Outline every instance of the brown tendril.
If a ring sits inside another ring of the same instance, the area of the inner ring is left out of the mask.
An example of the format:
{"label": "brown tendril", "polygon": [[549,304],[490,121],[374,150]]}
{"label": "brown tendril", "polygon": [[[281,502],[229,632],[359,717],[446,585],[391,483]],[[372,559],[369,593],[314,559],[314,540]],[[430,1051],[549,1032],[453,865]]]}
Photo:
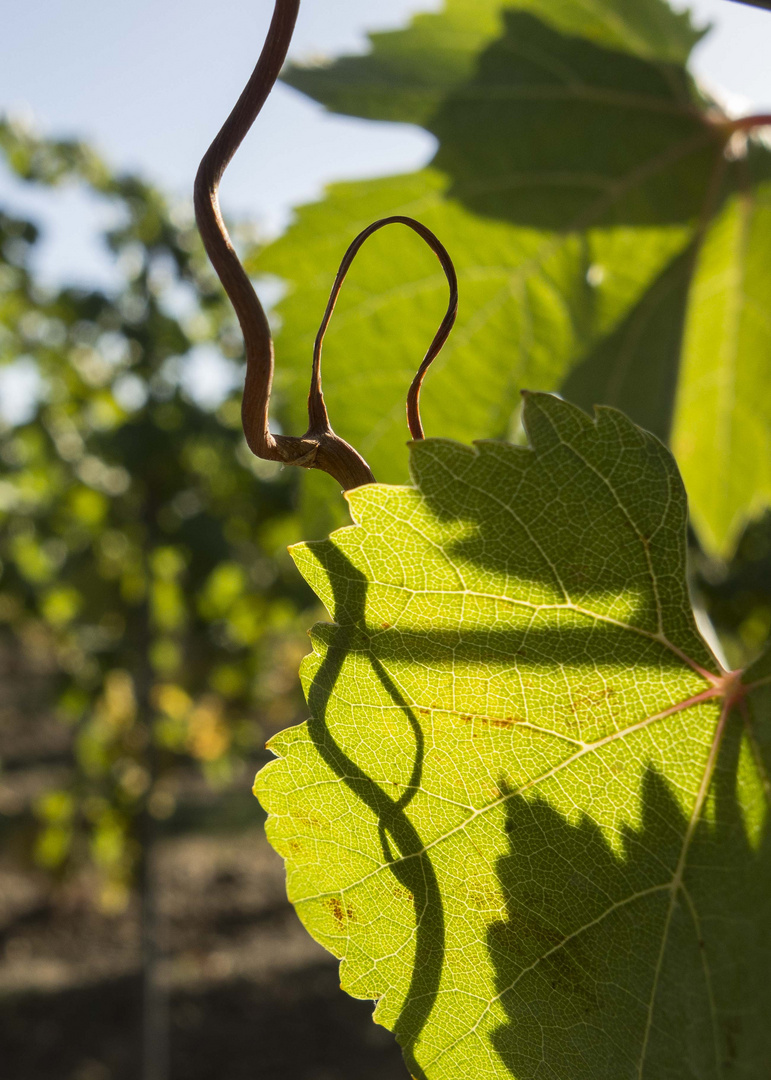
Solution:
{"label": "brown tendril", "polygon": [[407,399],[407,417],[410,433],[413,439],[420,440],[424,438],[419,408],[419,396],[424,377],[429,367],[444,345],[453,327],[457,315],[458,301],[458,286],[456,272],[450,255],[434,233],[420,222],[408,216],[396,215],[378,220],[360,232],[348,248],[340,264],[314,345],[312,377],[309,398],[309,414],[312,422],[328,421],[321,387],[321,356],[323,340],[345,278],[358,252],[365,242],[373,233],[390,224],[403,224],[417,233],[428,245],[438,258],[448,282],[450,295],[447,311],[409,388]]}
{"label": "brown tendril", "polygon": [[269,407],[274,368],[274,348],[268,320],[253,286],[236,253],[221,214],[218,192],[224,171],[256,119],[276,81],[285,60],[299,9],[300,0],[276,0],[269,30],[255,69],[231,112],[201,161],[195,181],[194,200],[196,219],[206,252],[236,312],[244,338],[246,371],[242,408],[242,421],[246,441],[253,453],[260,458],[325,471],[336,479],[345,490],[374,481],[373,473],[359,453],[332,430],[323,398],[320,365],[323,338],[345,276],[359,248],[371,234],[389,223],[402,223],[413,229],[426,241],[438,257],[450,286],[449,307],[409,390],[407,402],[408,425],[414,439],[424,438],[419,412],[419,396],[424,374],[451,332],[457,311],[457,277],[448,253],[433,233],[414,219],[398,216],[382,219],[367,228],[352,242],[341,263],[315,344],[311,384],[308,402],[309,427],[302,437],[274,434],[269,429]]}

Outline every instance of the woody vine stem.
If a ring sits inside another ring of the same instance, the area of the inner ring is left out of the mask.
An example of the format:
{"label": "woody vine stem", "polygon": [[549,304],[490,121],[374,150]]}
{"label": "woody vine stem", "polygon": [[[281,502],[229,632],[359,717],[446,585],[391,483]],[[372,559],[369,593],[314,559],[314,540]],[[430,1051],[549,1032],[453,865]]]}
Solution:
{"label": "woody vine stem", "polygon": [[425,373],[449,336],[456,317],[458,297],[457,279],[451,258],[436,236],[420,222],[406,216],[393,216],[377,220],[356,237],[343,257],[314,346],[310,392],[308,399],[308,430],[300,437],[272,433],[269,429],[269,409],[274,366],[274,347],[267,317],[251,282],[236,253],[223,220],[217,191],[226,168],[256,119],[276,81],[285,60],[299,10],[300,0],[276,0],[271,24],[258,62],[238,101],[201,161],[195,182],[194,199],[196,218],[207,254],[237,314],[245,343],[246,375],[242,407],[242,421],[246,440],[253,453],[260,458],[324,471],[334,477],[346,490],[375,480],[364,458],[332,430],[322,392],[321,371],[321,345],[342,285],[355,256],[367,238],[385,225],[399,223],[413,229],[437,255],[448,282],[450,295],[447,311],[407,393],[407,423],[413,439],[424,438],[419,409],[419,396]]}

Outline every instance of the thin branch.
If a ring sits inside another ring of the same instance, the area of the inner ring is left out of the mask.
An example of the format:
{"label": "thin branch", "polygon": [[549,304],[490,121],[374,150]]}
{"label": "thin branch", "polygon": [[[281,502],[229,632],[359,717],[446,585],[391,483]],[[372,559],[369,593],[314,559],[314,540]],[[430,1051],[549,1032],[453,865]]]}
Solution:
{"label": "thin branch", "polygon": [[379,220],[358,235],[343,258],[315,344],[308,406],[309,426],[303,437],[276,435],[269,430],[269,408],[274,368],[274,348],[268,320],[251,282],[236,253],[220,212],[218,189],[225,170],[264,105],[284,63],[299,10],[300,0],[276,0],[271,24],[257,65],[232,111],[201,161],[195,182],[194,201],[197,222],[207,254],[237,314],[245,342],[246,374],[242,407],[242,421],[247,444],[258,457],[303,467],[321,469],[336,478],[346,490],[375,480],[361,454],[333,432],[324,402],[321,383],[321,351],[323,338],[348,269],[365,239],[389,223],[402,223],[417,232],[437,255],[446,275],[450,289],[449,307],[411,385],[407,400],[408,427],[414,439],[424,438],[419,411],[419,395],[424,375],[448,337],[457,313],[457,277],[449,255],[435,234],[410,217],[396,216]]}
{"label": "thin branch", "polygon": [[771,126],[771,114],[765,113],[745,116],[735,119],[729,120],[728,124],[732,131],[742,130],[743,131],[754,131],[760,128]]}
{"label": "thin branch", "polygon": [[716,112],[712,115],[708,114],[708,119],[714,129],[718,132],[727,140],[738,131],[753,135],[760,129],[771,126],[771,113],[752,114],[735,118],[726,117],[722,112]]}
{"label": "thin branch", "polygon": [[328,423],[322,428],[311,426],[303,438],[272,434],[267,423],[274,367],[273,343],[267,318],[250,280],[238,258],[222,218],[218,196],[219,185],[226,168],[263,106],[276,81],[287,54],[299,8],[299,0],[276,0],[273,16],[264,46],[254,71],[232,111],[201,161],[194,186],[194,201],[197,223],[209,258],[235,310],[243,333],[247,368],[242,409],[242,421],[248,446],[260,458],[325,470],[347,489],[371,482],[374,478],[364,459],[332,431]]}
{"label": "thin branch", "polygon": [[390,224],[403,224],[417,233],[437,256],[448,281],[450,296],[447,310],[409,389],[407,399],[407,416],[409,429],[413,439],[420,440],[424,438],[419,409],[419,396],[424,377],[430,365],[446,342],[456,319],[458,306],[458,288],[457,277],[451,257],[434,233],[420,222],[410,217],[398,215],[379,219],[361,232],[350,245],[342,259],[314,345],[312,376],[308,407],[311,427],[329,425],[321,384],[321,354],[324,337],[343,283],[356,255],[364,243],[373,233]]}

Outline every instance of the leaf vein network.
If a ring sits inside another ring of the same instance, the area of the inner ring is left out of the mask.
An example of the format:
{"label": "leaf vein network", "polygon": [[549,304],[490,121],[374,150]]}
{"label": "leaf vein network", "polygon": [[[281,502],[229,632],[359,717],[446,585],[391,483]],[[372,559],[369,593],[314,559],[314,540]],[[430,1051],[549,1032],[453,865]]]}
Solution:
{"label": "leaf vein network", "polygon": [[[662,711],[590,743],[558,762],[545,772],[473,811],[466,819],[417,850],[381,865],[355,882],[351,882],[345,889],[358,887],[374,876],[414,858],[421,858],[434,848],[466,829],[473,821],[517,796],[521,795],[556,775],[588,754],[597,752],[604,747],[681,711],[703,704],[720,696],[721,690],[713,687]],[[316,901],[337,894],[341,890],[331,890],[305,896],[294,901],[295,903]]]}

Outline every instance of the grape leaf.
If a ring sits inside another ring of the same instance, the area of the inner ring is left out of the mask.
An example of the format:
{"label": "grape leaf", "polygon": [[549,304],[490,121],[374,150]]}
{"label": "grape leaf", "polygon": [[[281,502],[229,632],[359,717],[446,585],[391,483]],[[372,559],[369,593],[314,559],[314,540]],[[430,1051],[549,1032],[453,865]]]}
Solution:
{"label": "grape leaf", "polygon": [[[460,329],[428,377],[423,401],[428,431],[462,439],[507,436],[515,427],[521,385],[555,389],[581,404],[613,403],[689,456],[682,464],[691,485],[694,520],[706,548],[725,556],[743,522],[771,498],[764,483],[754,489],[741,476],[740,439],[720,463],[733,478],[724,497],[710,481],[693,482],[691,463],[715,456],[707,411],[685,406],[700,399],[703,380],[697,352],[682,353],[698,336],[698,282],[702,260],[699,246],[728,200],[746,198],[768,172],[768,150],[753,145],[754,165],[725,159],[726,132],[712,122],[715,109],[694,90],[684,64],[697,33],[662,2],[505,0],[449,0],[442,13],[418,16],[406,30],[374,35],[372,52],[321,67],[288,69],[287,81],[335,110],[373,118],[419,122],[440,139],[432,168],[407,177],[333,187],[323,203],[302,209],[287,234],[260,255],[251,270],[280,275],[289,285],[278,343],[280,380],[291,428],[302,429],[309,353],[326,289],[347,241],[373,217],[403,212],[420,216],[441,236],[461,267]],[[443,311],[444,286],[435,264],[414,238],[394,239],[393,232],[378,237],[353,272],[328,342],[326,391],[334,422],[368,459],[379,479],[401,482],[406,476],[404,390]],[[752,395],[756,447],[771,429],[771,406],[758,382],[766,363],[757,332],[742,334],[747,391]],[[753,291],[768,304],[767,274],[760,274]],[[766,466],[756,465],[746,476],[756,479]]]}
{"label": "grape leaf", "polygon": [[[279,336],[281,387],[294,406],[293,427],[301,422],[308,357],[331,271],[349,237],[375,216],[398,213],[418,215],[443,238],[459,265],[462,294],[460,324],[450,345],[433,368],[423,404],[429,429],[460,438],[507,432],[522,381],[555,387],[578,357],[608,332],[690,239],[706,193],[711,163],[719,151],[713,131],[694,109],[685,72],[562,35],[527,13],[508,13],[505,34],[471,64],[439,16],[429,17],[437,39],[432,51],[413,24],[418,42],[406,51],[424,56],[424,69],[444,93],[460,84],[443,109],[433,100],[444,172],[432,168],[411,177],[333,187],[325,203],[301,210],[296,223],[252,268],[301,283],[280,306],[285,331]],[[443,310],[445,285],[434,261],[413,237],[397,238],[392,234],[378,236],[353,273],[330,337],[325,391],[340,432],[362,451],[379,477],[390,480],[405,478],[403,392]],[[460,176],[470,160],[489,158],[489,149],[516,183],[515,193],[491,176],[496,194],[482,196],[479,176]],[[483,10],[456,3],[448,16],[486,27]],[[589,140],[591,160],[580,162],[585,143],[576,144],[576,131],[599,129],[603,137]],[[496,217],[495,228],[468,212],[467,205]],[[572,64],[577,74],[565,83],[564,72]],[[502,199],[517,210],[506,215]],[[504,228],[507,216],[517,228]]]}
{"label": "grape leaf", "polygon": [[766,825],[771,757],[771,660],[759,661],[744,679],[724,675],[695,628],[685,576],[686,499],[674,461],[662,444],[613,409],[598,409],[595,420],[559,398],[532,394],[523,409],[529,447],[432,439],[411,445],[412,487],[367,486],[348,493],[355,525],[293,551],[297,564],[335,619],[315,628],[302,675],[312,718],[271,741],[278,759],[260,772],[254,789],[269,815],[268,838],[286,859],[289,896],[311,934],[341,959],[342,986],[356,997],[378,999],[376,1019],[396,1033],[412,1076],[426,1080],[569,1077],[573,1080],[714,1080],[725,1075],[764,1076],[770,1057],[771,855]]}
{"label": "grape leaf", "polygon": [[709,547],[724,551],[732,548],[748,518],[771,503],[771,320],[768,313],[771,294],[771,183],[766,181],[732,197],[712,223],[703,242],[691,290],[684,341],[672,443],[691,498],[694,523]]}
{"label": "grape leaf", "polygon": [[570,372],[560,388],[561,395],[588,411],[598,402],[615,407],[633,418],[640,425],[667,442],[670,435],[689,294],[696,245],[691,245],[663,271],[619,326],[608,336],[601,339],[596,347]]}
{"label": "grape leaf", "polygon": [[560,34],[577,35],[605,48],[626,52],[649,60],[683,64],[702,33],[693,29],[688,12],[675,14],[663,0],[600,0],[589,5],[579,0],[507,0],[447,0],[441,14],[417,14],[407,29],[370,34],[371,53],[341,57],[330,65],[289,65],[282,75],[283,80],[339,113],[374,119],[417,123],[429,127],[431,118],[449,93],[474,75],[479,55],[501,36],[503,11],[535,15]]}
{"label": "grape leaf", "polygon": [[[507,434],[522,382],[557,386],[576,355],[609,332],[690,238],[690,227],[679,223],[635,229],[625,225],[558,234],[479,217],[447,195],[448,179],[438,170],[426,169],[422,173],[331,187],[325,202],[300,209],[294,226],[258,258],[257,269],[303,285],[291,290],[280,306],[283,326],[278,338],[277,391],[289,405],[291,427],[299,430],[303,422],[309,360],[333,269],[350,238],[376,216],[399,213],[417,217],[441,236],[456,264],[462,298],[455,332],[433,365],[421,405],[426,431],[465,440],[480,433]],[[328,336],[325,357],[325,397],[336,429],[364,455],[379,479],[401,481],[407,476],[405,392],[446,308],[447,285],[436,259],[409,230],[393,227],[370,238],[351,271]]]}
{"label": "grape leaf", "polygon": [[452,192],[477,211],[528,225],[576,230],[599,221],[653,224],[691,219],[703,205],[715,163],[722,158],[723,137],[698,109],[689,77],[682,65],[656,63],[597,45],[581,37],[565,35],[534,15],[504,7],[501,35],[480,54],[473,75],[450,93],[426,126],[441,140],[434,164],[453,178]]}

